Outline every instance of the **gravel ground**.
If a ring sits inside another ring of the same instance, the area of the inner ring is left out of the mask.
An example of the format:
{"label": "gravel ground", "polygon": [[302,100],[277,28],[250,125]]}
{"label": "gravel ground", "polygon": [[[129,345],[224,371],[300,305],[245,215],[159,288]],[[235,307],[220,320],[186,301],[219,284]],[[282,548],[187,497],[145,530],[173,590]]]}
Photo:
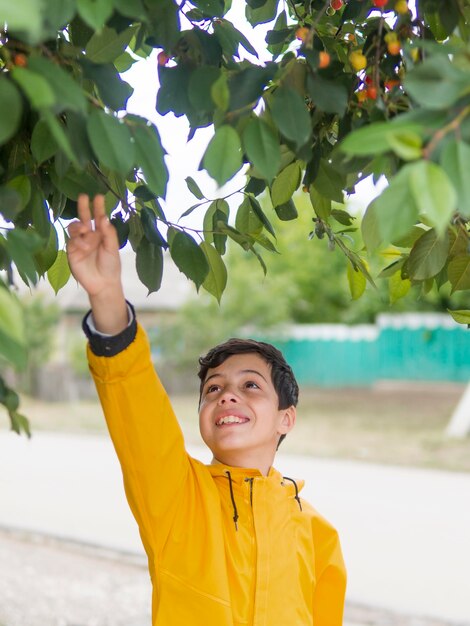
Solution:
{"label": "gravel ground", "polygon": [[[0,529],[0,626],[147,626],[151,625],[150,602],[151,586],[144,559],[130,555],[36,534]],[[348,603],[346,607],[345,621],[348,626],[459,626],[448,622],[420,617],[402,615],[380,609]]]}

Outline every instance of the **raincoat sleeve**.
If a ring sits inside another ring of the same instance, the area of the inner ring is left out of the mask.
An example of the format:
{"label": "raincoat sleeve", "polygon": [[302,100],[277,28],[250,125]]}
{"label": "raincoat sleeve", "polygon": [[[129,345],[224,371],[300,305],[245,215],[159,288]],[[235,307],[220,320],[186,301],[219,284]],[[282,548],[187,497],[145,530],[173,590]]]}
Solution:
{"label": "raincoat sleeve", "polygon": [[314,594],[313,615],[313,626],[342,626],[347,576],[338,534],[334,528],[321,516],[317,515],[313,521],[313,531],[316,538],[315,545],[315,559],[316,585]]}
{"label": "raincoat sleeve", "polygon": [[169,534],[178,504],[181,500],[189,465],[181,430],[173,412],[169,399],[152,365],[148,340],[142,328],[138,325],[135,340],[123,350],[112,356],[98,356],[88,347],[89,364],[105,416],[112,440],[122,468],[125,490],[130,507],[138,524],[143,543],[150,561],[158,562],[161,550]]}

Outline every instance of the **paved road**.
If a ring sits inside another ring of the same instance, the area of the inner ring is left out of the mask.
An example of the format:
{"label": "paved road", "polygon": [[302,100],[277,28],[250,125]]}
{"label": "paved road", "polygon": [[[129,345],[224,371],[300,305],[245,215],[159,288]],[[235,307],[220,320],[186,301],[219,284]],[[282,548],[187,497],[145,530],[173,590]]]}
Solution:
{"label": "paved road", "polygon": [[[388,608],[396,611],[453,620],[470,626],[470,474],[462,474],[381,466],[363,463],[313,459],[279,454],[276,465],[285,475],[308,480],[303,495],[337,526],[340,532],[349,572],[348,597],[351,601]],[[125,503],[119,468],[108,438],[38,433],[29,441],[7,433],[0,433],[0,525],[30,529],[132,552],[142,552],[137,529]],[[190,448],[190,454],[207,461],[207,454],[201,449]]]}

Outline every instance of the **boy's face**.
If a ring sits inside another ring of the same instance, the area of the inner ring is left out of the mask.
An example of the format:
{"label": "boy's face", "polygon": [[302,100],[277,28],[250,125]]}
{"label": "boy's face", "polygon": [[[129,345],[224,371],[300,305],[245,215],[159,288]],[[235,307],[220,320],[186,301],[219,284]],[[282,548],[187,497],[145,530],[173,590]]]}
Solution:
{"label": "boy's face", "polygon": [[199,412],[200,431],[203,439],[213,453],[215,460],[228,465],[261,469],[266,474],[272,462],[280,436],[290,431],[295,422],[295,407],[284,409],[278,409],[278,396],[271,379],[271,367],[262,357],[255,353],[229,356],[220,366],[208,370],[203,387]]}

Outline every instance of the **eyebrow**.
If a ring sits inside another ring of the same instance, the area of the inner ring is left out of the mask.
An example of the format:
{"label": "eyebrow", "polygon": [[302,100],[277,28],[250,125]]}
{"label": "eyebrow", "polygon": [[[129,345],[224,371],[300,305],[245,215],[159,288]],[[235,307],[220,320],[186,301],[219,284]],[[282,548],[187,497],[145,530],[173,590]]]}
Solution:
{"label": "eyebrow", "polygon": [[[249,369],[245,369],[240,371],[240,374],[244,374],[248,373],[255,374],[259,376],[266,382],[267,382],[265,378],[261,373],[256,370]],[[224,378],[225,376],[226,378],[225,374],[220,373],[216,373],[211,375],[204,381],[204,387],[207,383],[207,382],[213,378],[220,377]]]}

